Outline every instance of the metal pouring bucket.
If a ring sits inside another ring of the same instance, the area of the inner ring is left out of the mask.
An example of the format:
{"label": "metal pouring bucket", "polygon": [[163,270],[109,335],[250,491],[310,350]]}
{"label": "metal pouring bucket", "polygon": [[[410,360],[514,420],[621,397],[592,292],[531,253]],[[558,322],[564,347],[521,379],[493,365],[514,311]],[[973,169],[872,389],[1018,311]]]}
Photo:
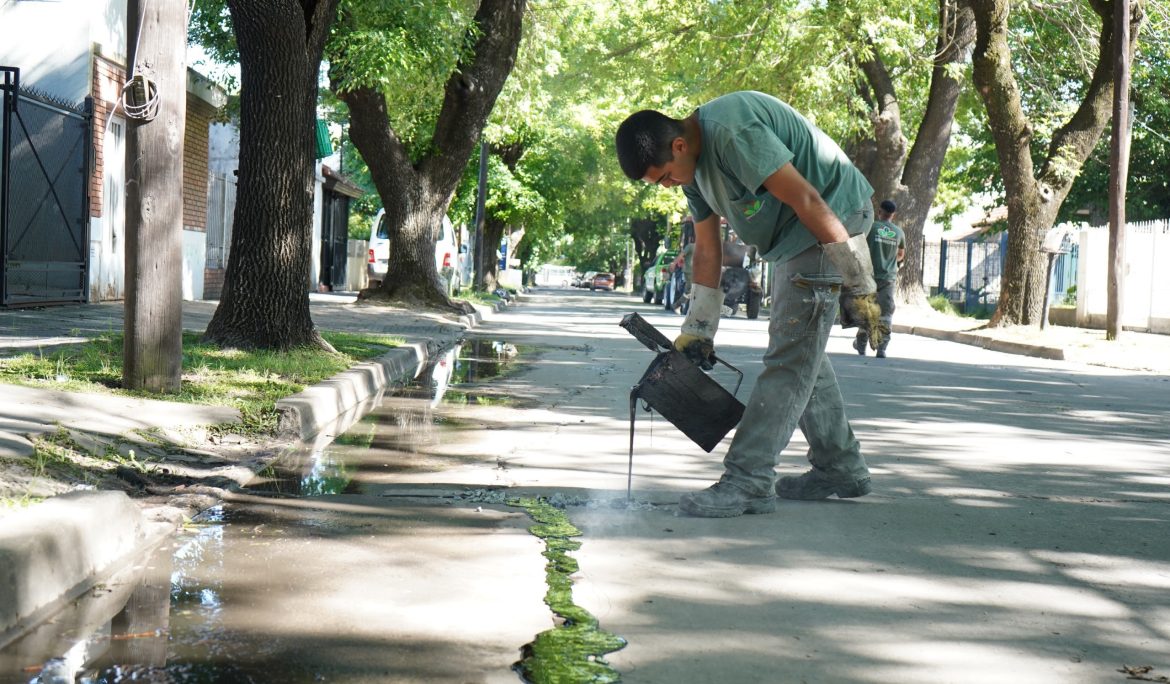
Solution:
{"label": "metal pouring bucket", "polygon": [[625,315],[620,324],[657,355],[631,390],[630,399],[630,449],[627,498],[631,497],[634,435],[638,400],[642,400],[648,408],[656,411],[704,450],[710,452],[741,419],[745,408],[734,396],[742,382],[743,373],[718,357],[714,359],[739,375],[734,392],[729,392],[709,375],[675,349],[665,336],[636,313]]}
{"label": "metal pouring bucket", "polygon": [[712,451],[729,431],[738,424],[744,411],[744,405],[705,372],[679,352],[672,350],[657,355],[631,392],[631,403],[642,400],[707,452]]}

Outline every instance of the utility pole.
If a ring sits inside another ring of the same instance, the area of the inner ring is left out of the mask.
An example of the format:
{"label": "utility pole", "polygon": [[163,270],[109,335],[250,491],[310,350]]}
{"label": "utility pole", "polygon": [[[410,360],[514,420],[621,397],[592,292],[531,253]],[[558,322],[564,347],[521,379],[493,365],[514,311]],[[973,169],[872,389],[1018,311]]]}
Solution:
{"label": "utility pole", "polygon": [[1110,166],[1109,202],[1110,206],[1109,256],[1107,292],[1106,340],[1119,340],[1122,328],[1122,308],[1124,289],[1124,267],[1125,253],[1124,244],[1126,191],[1129,154],[1129,88],[1130,84],[1129,41],[1130,8],[1128,0],[1114,0],[1113,37],[1114,88]]}
{"label": "utility pole", "polygon": [[182,279],[183,160],[186,104],[186,0],[127,0],[130,84],[126,86],[120,105],[127,119],[126,170],[127,178],[126,226],[127,230],[125,319],[123,387],[158,392],[176,392],[180,389],[182,350]]}

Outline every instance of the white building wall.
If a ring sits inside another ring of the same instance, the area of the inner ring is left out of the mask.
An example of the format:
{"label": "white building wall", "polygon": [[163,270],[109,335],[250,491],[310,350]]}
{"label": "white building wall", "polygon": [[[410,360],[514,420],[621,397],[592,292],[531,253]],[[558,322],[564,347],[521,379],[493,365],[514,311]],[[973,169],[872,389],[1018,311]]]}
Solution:
{"label": "white building wall", "polygon": [[95,45],[100,53],[124,62],[126,53],[126,0],[57,0],[53,2],[0,1],[0,65],[20,67],[21,71],[21,84],[75,103],[82,101],[90,92],[91,52]]}
{"label": "white building wall", "polygon": [[188,301],[202,299],[204,288],[204,266],[206,262],[206,234],[202,231],[183,229],[182,234],[182,299]]}
{"label": "white building wall", "polygon": [[315,166],[315,179],[313,191],[311,258],[310,276],[308,286],[311,291],[317,291],[321,282],[322,228],[322,222],[324,183],[325,179],[321,171],[321,160],[318,160]]}
{"label": "white building wall", "polygon": [[[1170,333],[1170,269],[1160,268],[1159,258],[1170,256],[1170,220],[1127,225],[1124,240],[1124,257],[1121,319],[1122,327],[1143,331]],[[1083,327],[1104,328],[1107,314],[1109,239],[1108,226],[1097,226],[1080,231],[1077,283],[1077,325]]]}

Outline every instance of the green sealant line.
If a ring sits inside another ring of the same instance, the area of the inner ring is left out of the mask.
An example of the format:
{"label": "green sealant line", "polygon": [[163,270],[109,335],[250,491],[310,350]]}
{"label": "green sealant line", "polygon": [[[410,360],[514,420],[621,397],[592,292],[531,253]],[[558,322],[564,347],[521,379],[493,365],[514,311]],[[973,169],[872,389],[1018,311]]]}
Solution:
{"label": "green sealant line", "polygon": [[559,626],[538,634],[535,640],[522,648],[522,658],[513,667],[527,683],[539,684],[620,683],[620,674],[605,661],[603,656],[622,648],[628,643],[623,638],[600,629],[598,621],[593,615],[573,602],[571,575],[579,569],[578,562],[568,554],[580,548],[581,543],[572,539],[582,534],[569,520],[565,512],[542,499],[516,499],[507,501],[508,505],[524,509],[536,523],[528,529],[533,535],[545,541],[546,549],[542,554],[547,560],[545,602],[564,622]]}

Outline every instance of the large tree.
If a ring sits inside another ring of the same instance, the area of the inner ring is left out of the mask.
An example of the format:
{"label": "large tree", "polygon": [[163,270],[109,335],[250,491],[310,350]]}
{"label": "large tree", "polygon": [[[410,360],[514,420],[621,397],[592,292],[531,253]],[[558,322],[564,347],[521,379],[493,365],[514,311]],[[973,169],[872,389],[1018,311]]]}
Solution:
{"label": "large tree", "polygon": [[[999,303],[989,325],[1038,325],[1042,314],[1047,270],[1040,246],[1046,232],[1051,226],[1083,163],[1095,147],[1109,121],[1114,83],[1112,2],[1129,0],[1087,0],[1095,21],[1096,57],[1082,81],[1059,83],[1052,89],[1061,93],[1079,92],[1079,103],[1066,121],[1052,132],[1046,151],[1034,157],[1036,117],[1044,113],[1058,119],[1058,114],[1025,107],[1025,99],[1013,65],[1009,21],[1013,13],[1011,0],[973,0],[977,31],[974,59],[974,80],[983,101],[995,146],[1008,212],[1008,251]],[[1129,55],[1133,54],[1144,11],[1144,0],[1134,0],[1131,15]]]}
{"label": "large tree", "polygon": [[950,141],[955,112],[963,85],[963,76],[974,38],[974,16],[968,0],[939,0],[937,27],[927,101],[911,146],[903,133],[902,108],[897,85],[884,59],[880,43],[871,36],[866,39],[867,47],[859,61],[865,84],[861,94],[868,105],[873,148],[863,169],[875,190],[875,200],[894,199],[898,206],[898,222],[906,234],[905,265],[899,270],[898,293],[902,301],[922,301],[925,297],[923,286],[923,232],[928,213],[937,194],[941,171]]}
{"label": "large tree", "polygon": [[247,0],[227,0],[240,64],[240,157],[231,249],[221,300],[205,332],[205,340],[229,347],[286,349],[303,346],[330,347],[314,328],[309,309],[308,290],[310,281],[314,159],[313,150],[320,62],[339,0],[270,0],[261,4]]}
{"label": "large tree", "polygon": [[520,40],[525,0],[482,0],[463,37],[459,60],[446,75],[437,116],[419,118],[433,123],[429,136],[417,133],[408,141],[395,130],[387,102],[398,85],[386,69],[369,68],[369,62],[357,54],[364,48],[358,37],[375,36],[383,27],[372,23],[387,16],[374,9],[354,7],[344,16],[339,29],[356,39],[338,42],[336,58],[331,61],[331,87],[350,108],[350,138],[365,160],[382,201],[391,234],[389,269],[378,291],[362,293],[365,298],[463,309],[450,300],[438,279],[433,250],[437,230],[504,83],[512,69]]}

